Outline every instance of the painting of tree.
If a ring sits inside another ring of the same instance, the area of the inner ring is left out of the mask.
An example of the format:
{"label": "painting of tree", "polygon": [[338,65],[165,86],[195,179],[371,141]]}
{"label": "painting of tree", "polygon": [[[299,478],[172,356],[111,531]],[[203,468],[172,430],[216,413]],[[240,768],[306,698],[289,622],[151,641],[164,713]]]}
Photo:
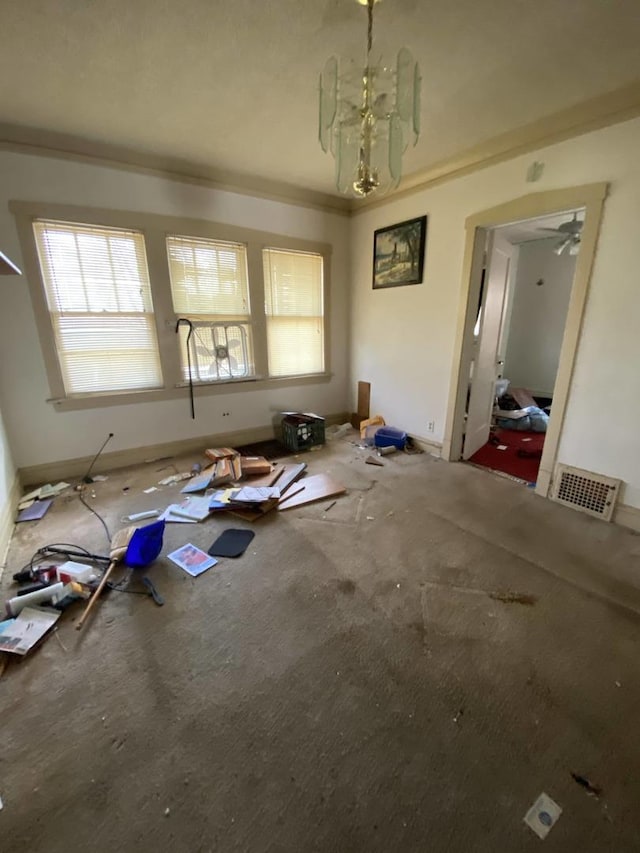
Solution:
{"label": "painting of tree", "polygon": [[424,256],[426,236],[427,217],[424,216],[374,231],[373,288],[380,288],[422,283],[423,274]]}

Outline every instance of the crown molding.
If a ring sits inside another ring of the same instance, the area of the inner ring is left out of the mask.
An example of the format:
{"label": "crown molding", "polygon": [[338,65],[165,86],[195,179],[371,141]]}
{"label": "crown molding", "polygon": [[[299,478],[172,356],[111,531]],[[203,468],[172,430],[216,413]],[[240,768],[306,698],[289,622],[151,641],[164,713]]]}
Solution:
{"label": "crown molding", "polygon": [[85,139],[77,136],[21,125],[0,122],[0,149],[41,156],[82,162],[146,174],[163,178],[320,210],[349,216],[351,204],[349,199],[285,183],[246,174],[219,170],[200,163],[194,163],[178,158],[164,156],[131,148]]}
{"label": "crown molding", "polygon": [[35,155],[83,162],[147,174],[168,179],[349,216],[384,205],[392,201],[471,173],[487,167],[568,139],[640,116],[640,79],[609,93],[588,100],[487,140],[480,144],[404,177],[398,189],[382,197],[359,201],[242,173],[225,172],[206,165],[70,135],[26,126],[0,122],[0,149]]}
{"label": "crown molding", "polygon": [[437,163],[424,170],[407,175],[402,181],[398,189],[381,198],[373,198],[369,201],[357,201],[351,206],[353,215],[385,204],[389,202],[530,152],[612,125],[626,121],[640,116],[640,79],[626,86],[549,115],[509,132],[504,133]]}

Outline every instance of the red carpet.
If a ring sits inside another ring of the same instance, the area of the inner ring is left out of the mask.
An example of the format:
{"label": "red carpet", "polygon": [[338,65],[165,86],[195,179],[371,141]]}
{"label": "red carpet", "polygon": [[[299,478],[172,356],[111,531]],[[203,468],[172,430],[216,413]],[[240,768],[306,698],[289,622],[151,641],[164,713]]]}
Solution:
{"label": "red carpet", "polygon": [[545,437],[543,433],[497,429],[494,434],[499,440],[499,445],[506,445],[507,450],[499,450],[495,444],[487,443],[481,448],[468,460],[472,463],[511,475],[530,482],[536,482],[541,458],[522,458],[517,455],[517,450],[524,450],[528,452],[542,451]]}

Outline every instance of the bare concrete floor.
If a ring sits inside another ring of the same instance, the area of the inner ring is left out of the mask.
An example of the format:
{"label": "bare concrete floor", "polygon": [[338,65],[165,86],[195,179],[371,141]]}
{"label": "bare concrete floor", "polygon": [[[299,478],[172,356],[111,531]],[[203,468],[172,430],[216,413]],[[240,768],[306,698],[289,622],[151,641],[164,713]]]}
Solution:
{"label": "bare concrete floor", "polygon": [[[104,853],[108,851],[275,852],[419,851],[493,853],[536,850],[541,843],[521,821],[537,794],[545,790],[565,811],[544,843],[546,852],[640,850],[640,747],[637,731],[640,707],[640,537],[539,499],[526,488],[469,466],[449,465],[425,455],[388,457],[382,469],[364,465],[364,453],[344,439],[306,456],[311,472],[332,471],[350,490],[326,513],[328,502],[263,518],[248,552],[193,580],[163,558],[148,572],[167,601],[162,609],[143,596],[110,593],[83,634],[72,627],[78,610],[64,615],[57,634],[29,659],[10,667],[0,681],[0,849],[5,853]],[[101,552],[107,544],[99,522],[72,496],[59,498],[44,520],[17,529],[2,587],[40,544],[67,540]],[[95,484],[95,503],[113,531],[126,513],[167,504],[180,487],[145,496],[142,491],[165,475],[156,463],[112,473],[107,483]],[[236,520],[217,518],[196,526],[170,525],[165,540],[165,554],[188,540],[207,548],[223,528],[248,526]],[[493,600],[491,593],[519,593],[535,597],[531,606]],[[575,771],[603,788],[599,799],[590,796],[570,777]],[[179,460],[182,471],[196,459]]]}

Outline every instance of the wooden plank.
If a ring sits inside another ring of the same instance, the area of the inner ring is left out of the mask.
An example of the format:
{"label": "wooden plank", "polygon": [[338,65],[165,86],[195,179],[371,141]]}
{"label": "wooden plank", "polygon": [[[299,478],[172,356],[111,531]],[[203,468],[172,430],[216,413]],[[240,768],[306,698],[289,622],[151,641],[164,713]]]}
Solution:
{"label": "wooden plank", "polygon": [[370,414],[370,404],[371,384],[368,382],[359,381],[358,384],[357,409],[357,413],[362,416],[362,420],[369,418]]}
{"label": "wooden plank", "polygon": [[305,478],[304,483],[304,489],[298,494],[283,498],[278,505],[278,510],[281,511],[296,507],[303,506],[310,503],[346,493],[346,488],[340,483],[328,475],[324,474],[320,474]]}
{"label": "wooden plank", "polygon": [[274,498],[264,502],[259,508],[253,509],[232,509],[228,510],[229,514],[237,517],[245,521],[252,523],[259,520],[278,505],[279,500]]}
{"label": "wooden plank", "polygon": [[289,465],[284,466],[284,472],[277,481],[277,486],[279,487],[281,495],[284,495],[291,485],[301,478],[305,472],[307,467],[306,463],[301,463],[297,464]]}

